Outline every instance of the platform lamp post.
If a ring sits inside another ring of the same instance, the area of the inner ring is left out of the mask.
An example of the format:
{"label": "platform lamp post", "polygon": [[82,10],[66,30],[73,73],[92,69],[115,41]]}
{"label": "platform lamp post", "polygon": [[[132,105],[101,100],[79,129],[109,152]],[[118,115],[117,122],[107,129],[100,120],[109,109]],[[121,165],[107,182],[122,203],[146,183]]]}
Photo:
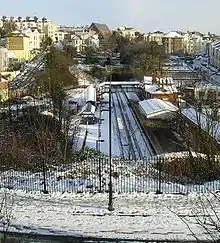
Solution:
{"label": "platform lamp post", "polygon": [[110,211],[114,211],[113,202],[113,197],[112,180],[112,125],[111,121],[112,117],[112,94],[111,90],[112,72],[112,68],[111,66],[107,66],[106,69],[109,74],[110,74],[109,87],[109,195],[108,210]]}

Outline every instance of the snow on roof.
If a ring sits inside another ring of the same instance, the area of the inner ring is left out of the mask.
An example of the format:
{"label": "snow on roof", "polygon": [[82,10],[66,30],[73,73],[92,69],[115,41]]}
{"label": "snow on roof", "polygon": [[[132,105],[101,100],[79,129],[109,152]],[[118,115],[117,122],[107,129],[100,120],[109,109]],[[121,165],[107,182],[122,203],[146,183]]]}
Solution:
{"label": "snow on roof", "polygon": [[117,85],[126,86],[136,85],[140,85],[140,82],[138,81],[110,81],[112,82],[107,81],[105,82],[103,82],[98,85],[98,87],[101,87],[107,85],[105,86],[109,86],[111,83],[111,86]]}
{"label": "snow on roof", "polygon": [[174,85],[160,85],[160,86],[156,84],[151,84],[153,85],[147,85],[143,86],[145,87],[145,92],[147,92],[151,94],[173,94],[178,92],[176,86]]}
{"label": "snow on roof", "polygon": [[152,84],[153,78],[152,76],[144,76],[144,83],[147,84]]}
{"label": "snow on roof", "polygon": [[167,38],[176,38],[179,37],[177,38],[183,37],[183,36],[175,31],[172,31],[168,33],[164,36]]}
{"label": "snow on roof", "polygon": [[91,102],[89,101],[96,102],[96,89],[91,85],[87,87],[85,91],[86,102]]}
{"label": "snow on roof", "polygon": [[80,113],[80,114],[85,116],[86,115],[94,115],[96,108],[93,104],[89,103],[86,103],[85,107],[84,105],[83,107]]}
{"label": "snow on roof", "polygon": [[161,84],[174,84],[174,82],[172,77],[164,77],[162,78],[156,78],[157,81]]}
{"label": "snow on roof", "polygon": [[216,141],[220,142],[220,122],[214,121],[210,118],[204,114],[198,111],[193,107],[191,107],[182,110],[182,114],[191,121],[198,126],[202,128],[201,129],[209,133]]}
{"label": "snow on roof", "polygon": [[176,111],[179,109],[171,103],[167,101],[165,101],[158,99],[154,98],[156,99],[151,99],[140,101],[139,104],[142,110],[145,114],[148,119],[152,118],[156,118],[165,119],[174,117],[176,115]]}

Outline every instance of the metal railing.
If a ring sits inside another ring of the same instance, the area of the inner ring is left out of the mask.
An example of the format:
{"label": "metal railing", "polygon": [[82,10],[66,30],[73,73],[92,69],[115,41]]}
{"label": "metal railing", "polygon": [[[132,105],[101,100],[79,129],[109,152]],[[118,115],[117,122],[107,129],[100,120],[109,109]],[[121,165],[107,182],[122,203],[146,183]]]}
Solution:
{"label": "metal railing", "polygon": [[[153,157],[138,161],[133,161],[123,160],[119,158],[112,158],[111,164],[112,170],[111,176],[113,189],[113,193],[124,193],[139,192],[146,193],[150,192],[161,193],[177,193],[186,194],[190,192],[203,192],[207,190],[215,191],[220,189],[220,167],[219,158],[210,161],[210,158],[199,157],[193,158],[177,158]],[[88,192],[108,192],[109,174],[110,167],[109,158],[103,157],[98,157],[93,159],[89,159],[84,161],[74,161],[70,164],[49,164],[45,162],[39,161],[34,165],[26,164],[17,166],[15,165],[5,166],[1,165],[0,170],[0,186],[4,187],[29,191],[63,192],[81,193]]]}

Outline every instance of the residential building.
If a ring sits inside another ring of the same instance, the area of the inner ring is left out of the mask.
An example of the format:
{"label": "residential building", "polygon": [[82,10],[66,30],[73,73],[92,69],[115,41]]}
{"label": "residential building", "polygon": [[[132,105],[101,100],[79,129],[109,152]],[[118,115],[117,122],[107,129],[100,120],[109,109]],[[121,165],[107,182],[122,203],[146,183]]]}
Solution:
{"label": "residential building", "polygon": [[210,59],[210,64],[214,67],[218,69],[220,69],[220,41],[213,41],[209,44],[209,48],[208,52]]}
{"label": "residential building", "polygon": [[6,48],[13,52],[19,61],[20,60],[26,60],[30,59],[30,50],[29,37],[26,35],[18,31],[14,31],[6,36]]}
{"label": "residential building", "polygon": [[71,35],[71,39],[69,40],[68,40],[67,44],[72,46],[75,47],[77,52],[78,52],[82,51],[84,47],[84,43],[82,38],[80,37],[82,36],[76,35]]}
{"label": "residential building", "polygon": [[49,23],[43,27],[43,31],[45,35],[45,37],[50,37],[55,43],[56,39],[56,33],[57,29],[55,24],[51,23]]}
{"label": "residential building", "polygon": [[92,35],[88,36],[88,37],[84,39],[84,45],[88,47],[89,46],[93,47],[94,49],[98,49],[99,47],[100,42],[99,39],[98,35]]}
{"label": "residential building", "polygon": [[68,33],[63,31],[57,30],[55,33],[55,38],[57,42],[64,41],[64,40],[68,34]]}
{"label": "residential building", "polygon": [[164,101],[168,101],[176,105],[180,104],[179,103],[179,93],[176,87],[172,78],[171,77],[161,78],[156,78],[156,82],[155,80],[154,82],[152,77],[145,77],[144,79],[144,83],[145,93],[146,99],[154,99],[156,98]]}
{"label": "residential building", "polygon": [[25,29],[21,32],[24,34],[29,37],[29,47],[31,53],[32,51],[40,49],[40,44],[42,40],[42,36],[39,30],[35,27],[31,28]]}
{"label": "residential building", "polygon": [[3,18],[3,17],[1,18],[3,22],[6,21],[11,21],[15,23],[17,27],[17,30],[19,30],[31,28],[36,28],[42,31],[43,31],[44,26],[49,25],[47,24],[52,24],[52,21],[47,19],[48,18],[42,17],[44,18],[39,18],[35,16],[34,17],[26,16],[28,17],[24,17],[18,16],[20,17],[16,17],[10,16],[12,17],[7,17]]}
{"label": "residential building", "polygon": [[188,32],[183,35],[184,43],[184,52],[188,53],[189,54],[204,53],[202,54],[206,53],[207,45],[209,38],[205,38],[204,35],[198,32]]}
{"label": "residential building", "polygon": [[15,23],[18,31],[21,31],[25,29],[34,28],[38,29],[40,33],[44,33],[46,37],[51,37],[54,42],[55,40],[56,25],[50,20],[44,17],[43,18],[39,18],[35,16],[34,17],[26,16],[28,17],[23,17],[19,16],[19,17],[3,17],[0,19],[4,22],[5,21],[11,21]]}
{"label": "residential building", "polygon": [[90,31],[94,31],[100,38],[102,38],[107,35],[111,34],[111,31],[106,24],[94,23],[92,23],[89,28]]}
{"label": "residential building", "polygon": [[0,47],[0,72],[6,71],[9,65],[9,62],[8,49],[4,48],[5,47]]}
{"label": "residential building", "polygon": [[57,31],[61,31],[63,32],[75,34],[80,34],[78,35],[82,34],[90,32],[89,31],[89,26],[87,25],[83,26],[59,26],[57,29]]}
{"label": "residential building", "polygon": [[93,32],[86,32],[80,35],[78,34],[77,36],[76,34],[70,35],[70,37],[69,38],[65,38],[65,40],[67,43],[67,44],[71,45],[76,48],[77,52],[80,52],[85,49],[84,48],[89,46],[94,48],[95,49],[99,48],[99,46],[100,40],[98,35],[97,34],[93,34]]}
{"label": "residential building", "polygon": [[143,36],[145,41],[149,41],[149,42],[153,41],[158,43],[158,45],[162,45],[163,44],[163,40],[164,34],[165,33],[158,31],[155,32],[146,34],[143,35],[145,36]]}
{"label": "residential building", "polygon": [[198,100],[203,101],[204,103],[208,102],[206,103],[214,102],[212,101],[216,100],[220,101],[220,86],[206,85],[203,85],[195,87],[194,91],[195,99]]}
{"label": "residential building", "polygon": [[130,27],[131,28],[125,27],[119,27],[117,30],[118,33],[124,37],[131,39],[134,39],[135,37],[135,32],[136,32],[134,28]]}
{"label": "residential building", "polygon": [[170,54],[175,53],[184,52],[184,37],[180,34],[176,32],[170,32],[164,36],[162,40],[165,49],[165,53]]}

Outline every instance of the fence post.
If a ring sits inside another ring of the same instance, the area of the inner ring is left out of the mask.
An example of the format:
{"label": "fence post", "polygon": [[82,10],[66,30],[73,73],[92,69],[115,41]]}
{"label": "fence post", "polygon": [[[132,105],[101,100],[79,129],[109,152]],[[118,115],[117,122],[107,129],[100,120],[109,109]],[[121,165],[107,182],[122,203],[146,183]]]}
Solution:
{"label": "fence post", "polygon": [[98,164],[98,168],[99,172],[98,170],[99,182],[99,193],[101,193],[102,189],[102,182],[101,167],[101,155],[99,155]]}
{"label": "fence post", "polygon": [[157,166],[159,171],[158,174],[158,187],[156,191],[156,194],[162,194],[163,193],[161,189],[162,177],[161,172],[162,174],[162,161],[160,160],[163,160],[159,157],[157,160],[157,162],[158,166]]}
{"label": "fence post", "polygon": [[43,168],[43,192],[44,194],[48,194],[48,192],[46,182],[46,166],[45,159],[43,159],[43,163],[42,168],[43,166],[42,170]]}

